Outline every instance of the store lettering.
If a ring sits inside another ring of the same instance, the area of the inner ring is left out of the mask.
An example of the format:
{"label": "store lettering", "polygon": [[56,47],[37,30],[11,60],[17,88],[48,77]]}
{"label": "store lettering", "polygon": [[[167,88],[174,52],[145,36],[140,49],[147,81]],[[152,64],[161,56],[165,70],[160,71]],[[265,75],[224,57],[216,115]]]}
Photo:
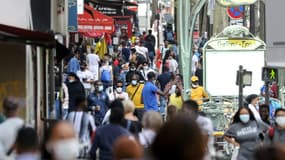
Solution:
{"label": "store lettering", "polygon": [[217,45],[218,45],[219,48],[232,48],[236,47],[247,48],[255,44],[255,41],[253,40],[230,40],[228,41],[218,41]]}

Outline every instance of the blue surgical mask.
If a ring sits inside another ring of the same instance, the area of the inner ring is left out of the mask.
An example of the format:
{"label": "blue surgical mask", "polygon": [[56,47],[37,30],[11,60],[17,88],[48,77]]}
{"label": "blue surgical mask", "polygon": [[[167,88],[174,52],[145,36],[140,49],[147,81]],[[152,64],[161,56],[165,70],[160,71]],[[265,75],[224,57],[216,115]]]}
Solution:
{"label": "blue surgical mask", "polygon": [[245,123],[249,122],[250,118],[249,114],[243,114],[239,116],[240,120],[244,123]]}

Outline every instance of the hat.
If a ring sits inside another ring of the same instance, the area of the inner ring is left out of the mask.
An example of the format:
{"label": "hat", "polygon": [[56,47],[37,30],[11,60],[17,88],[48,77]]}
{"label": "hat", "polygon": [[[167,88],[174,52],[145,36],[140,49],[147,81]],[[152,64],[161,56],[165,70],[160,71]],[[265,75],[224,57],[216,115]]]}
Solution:
{"label": "hat", "polygon": [[191,79],[192,82],[198,81],[200,79],[196,76],[192,76]]}

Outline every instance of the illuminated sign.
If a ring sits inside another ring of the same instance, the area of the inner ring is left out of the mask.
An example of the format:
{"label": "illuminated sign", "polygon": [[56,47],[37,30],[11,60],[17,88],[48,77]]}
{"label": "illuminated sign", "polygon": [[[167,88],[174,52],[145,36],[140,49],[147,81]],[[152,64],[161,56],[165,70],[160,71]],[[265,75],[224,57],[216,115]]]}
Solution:
{"label": "illuminated sign", "polygon": [[221,5],[226,7],[233,6],[246,5],[250,5],[256,2],[258,0],[216,0],[217,3]]}
{"label": "illuminated sign", "polygon": [[277,80],[278,75],[278,71],[277,68],[265,67],[263,67],[262,70],[262,80],[277,81],[278,79]]}

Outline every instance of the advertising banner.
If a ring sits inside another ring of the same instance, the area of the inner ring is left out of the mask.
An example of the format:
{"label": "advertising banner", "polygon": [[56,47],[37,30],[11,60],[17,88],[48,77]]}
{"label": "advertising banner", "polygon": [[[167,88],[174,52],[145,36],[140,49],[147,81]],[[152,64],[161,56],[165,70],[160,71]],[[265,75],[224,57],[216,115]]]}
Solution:
{"label": "advertising banner", "polygon": [[77,0],[68,0],[68,31],[71,32],[77,32],[78,29],[77,28],[78,23],[77,20]]}

